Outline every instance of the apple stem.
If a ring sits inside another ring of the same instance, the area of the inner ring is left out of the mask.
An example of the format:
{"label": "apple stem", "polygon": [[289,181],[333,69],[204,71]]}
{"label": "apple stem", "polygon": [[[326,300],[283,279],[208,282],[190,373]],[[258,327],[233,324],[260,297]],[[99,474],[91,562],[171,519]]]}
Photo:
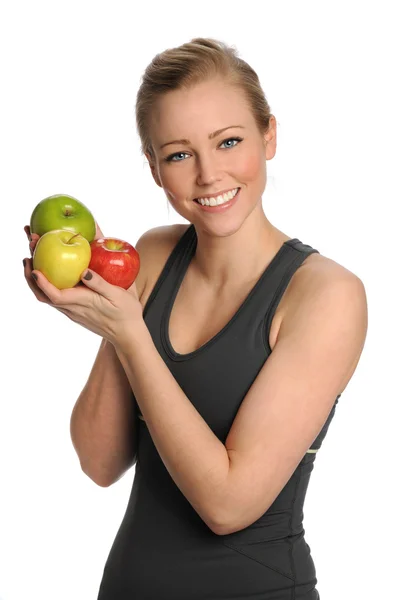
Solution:
{"label": "apple stem", "polygon": [[79,235],[80,235],[80,232],[79,232],[75,234],[68,240],[68,243],[71,243],[72,240]]}

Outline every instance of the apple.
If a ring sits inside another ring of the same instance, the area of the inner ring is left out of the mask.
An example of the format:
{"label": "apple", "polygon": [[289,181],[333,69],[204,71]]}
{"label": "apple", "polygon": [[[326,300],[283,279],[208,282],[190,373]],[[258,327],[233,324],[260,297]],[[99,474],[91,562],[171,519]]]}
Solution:
{"label": "apple", "polygon": [[58,229],[44,233],[39,239],[35,247],[33,257],[33,268],[43,273],[46,278],[58,289],[73,288],[80,280],[83,272],[89,265],[91,254],[90,244],[87,239],[78,233],[75,234],[70,231],[62,229]]}
{"label": "apple", "polygon": [[89,269],[91,269],[111,284],[127,289],[134,283],[140,268],[140,259],[139,254],[135,248],[127,242],[119,239],[110,237],[106,238],[102,237],[92,241],[90,245],[91,251],[91,259],[89,265]]}
{"label": "apple", "polygon": [[49,231],[62,229],[70,231],[74,233],[79,233],[88,240],[89,244],[95,237],[96,231],[96,225],[94,217],[88,208],[78,200],[69,195],[57,194],[46,198],[37,204],[32,213],[30,221],[30,231],[41,236]]}

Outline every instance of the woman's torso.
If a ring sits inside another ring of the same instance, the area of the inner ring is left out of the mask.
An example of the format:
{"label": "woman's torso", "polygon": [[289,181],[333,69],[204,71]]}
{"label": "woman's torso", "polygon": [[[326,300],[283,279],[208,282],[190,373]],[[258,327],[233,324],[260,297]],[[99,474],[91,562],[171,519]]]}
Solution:
{"label": "woman's torso", "polygon": [[[140,420],[138,439],[138,456],[132,490],[127,509],[106,563],[98,600],[144,600],[148,599],[201,600],[290,600],[294,592],[299,600],[317,600],[316,573],[309,546],[304,538],[303,505],[315,457],[314,450],[320,447],[335,411],[338,397],[330,415],[313,445],[313,452],[305,455],[290,480],[264,515],[249,527],[229,535],[217,535],[208,528],[178,488],[162,462],[144,421]],[[243,397],[275,344],[280,325],[292,303],[300,301],[302,284],[313,273],[319,277],[319,269],[342,268],[296,239],[282,246],[270,263],[266,260],[265,271],[254,286],[254,281],[236,288],[219,303],[211,303],[207,289],[200,289],[190,265],[193,254],[193,237],[185,237],[190,226],[179,225],[167,228],[162,243],[158,243],[140,299],[144,309],[144,318],[158,350],[179,384],[218,438],[224,442]],[[268,322],[270,350],[266,347]],[[202,311],[193,310],[199,303],[205,307]],[[291,239],[284,235],[282,244]]]}

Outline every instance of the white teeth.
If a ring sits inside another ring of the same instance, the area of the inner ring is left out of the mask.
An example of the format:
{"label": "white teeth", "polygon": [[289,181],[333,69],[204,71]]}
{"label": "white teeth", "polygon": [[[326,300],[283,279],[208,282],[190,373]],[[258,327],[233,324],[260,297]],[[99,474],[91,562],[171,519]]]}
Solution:
{"label": "white teeth", "polygon": [[230,191],[216,197],[206,198],[198,198],[197,201],[204,206],[204,205],[209,206],[213,206],[220,205],[230,200],[236,195],[239,190],[239,188]]}

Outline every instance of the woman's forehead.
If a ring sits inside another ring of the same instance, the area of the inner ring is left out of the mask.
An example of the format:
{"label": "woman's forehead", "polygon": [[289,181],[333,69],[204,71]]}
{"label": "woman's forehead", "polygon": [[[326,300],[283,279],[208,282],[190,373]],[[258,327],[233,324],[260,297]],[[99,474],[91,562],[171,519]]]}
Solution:
{"label": "woman's forehead", "polygon": [[187,90],[175,90],[165,94],[155,103],[151,112],[151,122],[156,130],[166,135],[176,131],[177,125],[182,131],[183,136],[186,129],[200,126],[204,124],[211,131],[233,124],[249,125],[252,115],[249,105],[242,91],[230,85],[225,84],[215,85],[209,84],[199,84]]}

